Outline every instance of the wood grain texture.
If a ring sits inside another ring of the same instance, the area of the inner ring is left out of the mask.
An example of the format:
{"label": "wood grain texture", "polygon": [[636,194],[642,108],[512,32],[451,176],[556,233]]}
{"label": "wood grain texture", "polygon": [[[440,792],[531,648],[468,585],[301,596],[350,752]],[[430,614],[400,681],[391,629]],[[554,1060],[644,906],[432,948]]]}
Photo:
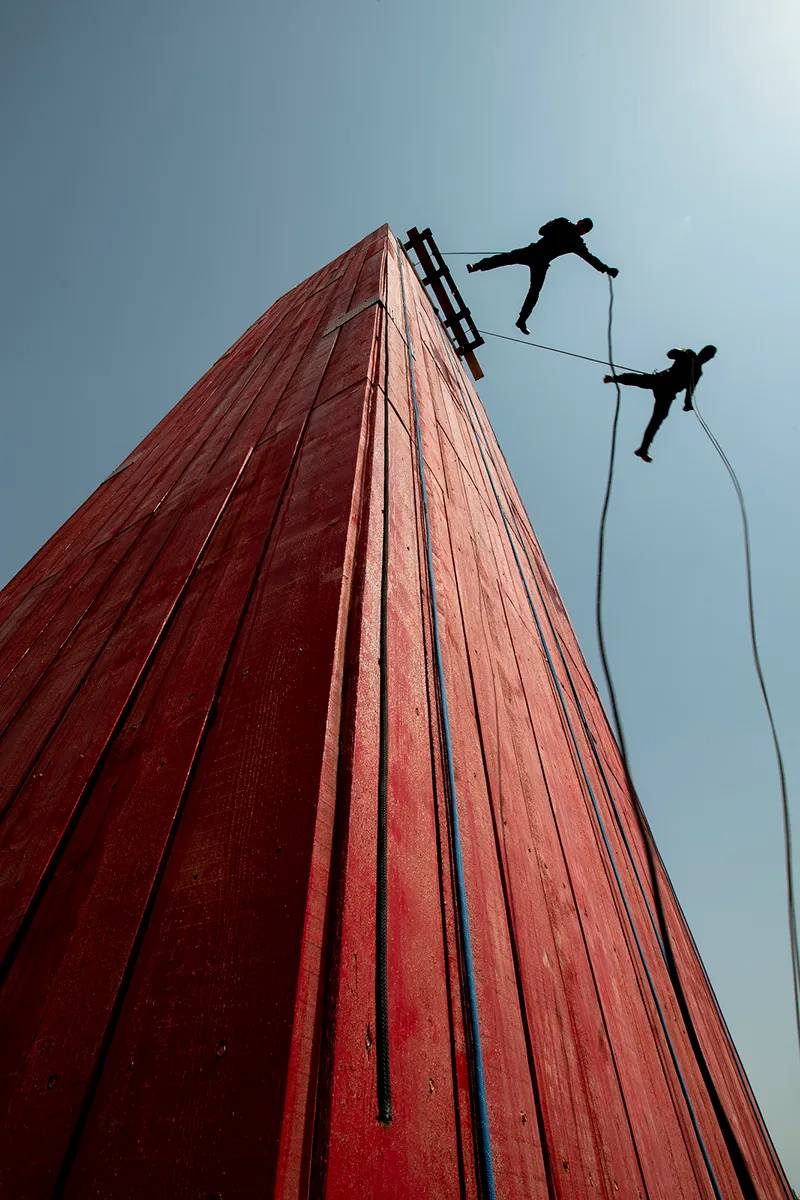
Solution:
{"label": "wood grain texture", "polygon": [[[706,1200],[712,1192],[644,970],[650,971],[718,1180],[729,1200],[741,1195],[660,957],[641,830],[607,719],[561,600],[483,407],[392,233],[384,226],[278,300],[200,380],[0,594],[0,1195],[8,1200],[274,1197],[343,1199],[478,1198],[470,1045],[453,876],[453,850],[432,644],[431,612],[400,273],[404,276],[429,494],[431,529],[497,1193],[512,1200]],[[663,866],[672,935],[697,1034],[761,1200],[789,1200],[788,1186]],[[377,1121],[375,942],[380,667],[388,685],[388,1016],[394,1120]],[[388,522],[387,662],[379,661],[383,521]],[[388,435],[389,511],[384,512],[384,430]]]}

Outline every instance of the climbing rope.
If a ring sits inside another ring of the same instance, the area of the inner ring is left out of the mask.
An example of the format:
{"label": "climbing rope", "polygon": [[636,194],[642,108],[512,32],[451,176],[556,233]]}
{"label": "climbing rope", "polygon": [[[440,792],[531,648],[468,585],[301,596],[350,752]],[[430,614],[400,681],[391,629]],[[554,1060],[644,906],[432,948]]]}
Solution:
{"label": "climbing rope", "polygon": [[771,732],[778,770],[782,808],[789,935],[792,968],[795,1020],[798,1043],[800,1048],[800,948],[798,944],[798,934],[793,867],[792,832],[786,775],[783,756],[762,667],[757,637],[754,604],[749,523],[743,491],[733,466],[704,418],[693,396],[693,408],[698,421],[720,458],[732,482],[739,505],[743,530],[748,614],[753,661]]}
{"label": "climbing rope", "polygon": [[[604,632],[602,609],[607,519],[612,491],[621,400],[620,384],[614,379],[616,396],[612,427],[607,479],[599,527],[595,609],[597,633],[602,667],[611,703],[612,715],[626,782],[632,801],[632,805],[640,830],[650,877],[664,960],[687,1034],[710,1099],[743,1195],[756,1200],[757,1193],[743,1154],[722,1104],[697,1034],[680,978],[663,901],[660,878],[650,829],[633,781],[622,719],[608,658]],[[613,372],[613,318],[614,296],[613,280],[609,276],[609,301],[607,330],[608,362]]]}
{"label": "climbing rope", "polygon": [[484,1196],[489,1200],[496,1200],[496,1192],[486,1090],[474,962],[461,840],[457,791],[447,689],[439,625],[436,579],[433,558],[425,462],[415,374],[414,355],[404,281],[404,252],[398,240],[401,291],[408,367],[414,420],[417,464],[421,501],[434,657],[444,753],[450,824],[452,833],[454,870],[460,946],[466,985],[466,1002],[477,1122],[478,1166]]}
{"label": "climbing rope", "polygon": [[[485,337],[491,337],[512,342],[534,348],[547,351],[582,360],[597,363],[604,366],[608,365],[605,359],[600,359],[586,355],[546,345],[533,342],[529,340],[479,329],[478,333]],[[635,369],[626,367],[614,363],[613,369],[617,370],[628,371]]]}
{"label": "climbing rope", "polygon": [[384,302],[383,311],[384,336],[383,459],[383,515],[380,604],[379,661],[379,751],[377,815],[375,1003],[376,1009],[376,1059],[378,1120],[385,1125],[392,1121],[388,987],[388,771],[389,745],[388,660],[388,609],[390,468],[389,445],[389,429],[388,310]]}

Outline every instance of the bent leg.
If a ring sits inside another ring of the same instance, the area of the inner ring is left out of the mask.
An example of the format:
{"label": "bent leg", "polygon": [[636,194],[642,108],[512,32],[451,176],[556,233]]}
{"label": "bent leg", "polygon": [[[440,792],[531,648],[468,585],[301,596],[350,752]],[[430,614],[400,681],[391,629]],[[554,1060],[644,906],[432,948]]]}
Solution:
{"label": "bent leg", "polygon": [[548,270],[548,264],[537,265],[531,267],[530,285],[519,315],[519,323],[525,324],[537,301]]}
{"label": "bent leg", "polygon": [[655,435],[669,412],[674,396],[666,396],[656,393],[653,412],[650,420],[645,430],[640,448],[644,453],[648,452]]}
{"label": "bent leg", "polygon": [[526,265],[526,249],[519,249],[486,257],[472,264],[472,271],[485,271],[508,265]]}

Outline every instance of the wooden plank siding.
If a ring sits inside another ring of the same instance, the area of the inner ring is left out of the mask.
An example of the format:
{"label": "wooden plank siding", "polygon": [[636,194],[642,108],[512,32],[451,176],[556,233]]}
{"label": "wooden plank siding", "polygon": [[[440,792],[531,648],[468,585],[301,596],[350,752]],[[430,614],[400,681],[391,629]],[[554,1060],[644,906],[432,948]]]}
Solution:
{"label": "wooden plank siding", "polygon": [[[178,1200],[479,1198],[475,1086],[437,683],[407,328],[411,335],[453,753],[496,1195],[510,1200],[707,1200],[712,1188],[647,979],[653,981],[714,1173],[726,1200],[744,1198],[685,1032],[651,921],[652,897],[639,825],[613,737],[562,602],[484,410],[393,233],[383,226],[276,302],[222,357],[0,593],[0,1190],[8,1200],[168,1197]],[[666,909],[697,1034],[760,1200],[788,1200],[790,1192],[665,872]],[[381,669],[388,699],[388,1047],[377,1047],[375,974]],[[375,1055],[388,1049],[393,1120],[379,1122]],[[381,663],[381,597],[387,605],[387,654]],[[389,572],[381,575],[386,520]]]}

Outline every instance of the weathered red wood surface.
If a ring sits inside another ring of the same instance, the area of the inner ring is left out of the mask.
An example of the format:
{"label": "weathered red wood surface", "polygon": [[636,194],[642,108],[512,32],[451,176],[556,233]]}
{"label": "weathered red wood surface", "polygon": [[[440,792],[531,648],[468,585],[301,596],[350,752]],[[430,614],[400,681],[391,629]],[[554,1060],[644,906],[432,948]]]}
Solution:
{"label": "weathered red wood surface", "polygon": [[[0,1189],[6,1198],[254,1197],[476,1197],[474,1093],[432,646],[430,603],[400,275],[405,283],[424,451],[497,1195],[506,1198],[707,1198],[712,1190],[650,991],[620,881],[723,1196],[742,1196],[681,1020],[648,911],[652,898],[640,832],[606,719],[561,601],[482,407],[396,240],[384,226],[277,302],[218,362],[0,594],[0,1094]],[[790,1195],[685,923],[664,879],[679,965],[700,1040],[760,1199]],[[377,1121],[375,975],[381,572],[384,515],[388,523],[388,1012],[393,1121]],[[516,558],[538,614],[562,695],[544,655]],[[584,763],[620,875],[614,874],[580,762]],[[382,512],[388,414],[389,513]]]}

